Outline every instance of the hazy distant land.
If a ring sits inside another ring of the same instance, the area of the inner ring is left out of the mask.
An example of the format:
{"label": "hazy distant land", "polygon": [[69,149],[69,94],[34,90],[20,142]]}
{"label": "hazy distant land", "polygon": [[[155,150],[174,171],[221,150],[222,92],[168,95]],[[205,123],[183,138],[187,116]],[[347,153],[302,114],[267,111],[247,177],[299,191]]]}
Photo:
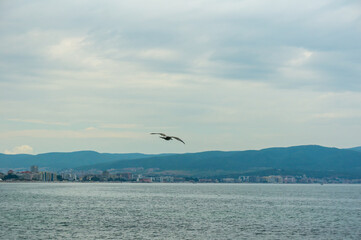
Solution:
{"label": "hazy distant land", "polygon": [[331,177],[336,178],[361,179],[361,147],[346,149],[331,148],[314,145],[280,148],[271,148],[260,150],[236,151],[225,152],[221,151],[211,151],[195,153],[175,154],[143,154],[139,153],[119,154],[100,153],[92,151],[85,151],[66,153],[49,153],[34,155],[21,154],[15,155],[0,154],[0,172],[4,173],[11,169],[15,171],[28,171],[31,165],[37,165],[42,171],[65,172],[100,173],[107,170],[112,173],[121,172],[139,172],[146,176],[158,177],[163,176],[209,178],[207,177],[237,178],[241,175],[254,176],[268,176],[273,175],[288,176],[300,176],[305,175],[309,177],[320,178]]}

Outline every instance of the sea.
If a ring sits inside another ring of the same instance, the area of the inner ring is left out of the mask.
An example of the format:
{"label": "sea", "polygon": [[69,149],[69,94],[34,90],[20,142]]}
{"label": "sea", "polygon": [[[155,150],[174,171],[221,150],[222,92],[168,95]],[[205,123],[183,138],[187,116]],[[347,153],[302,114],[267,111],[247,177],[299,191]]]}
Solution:
{"label": "sea", "polygon": [[229,184],[155,183],[0,183],[0,239],[170,239],[361,239],[361,185],[323,184]]}

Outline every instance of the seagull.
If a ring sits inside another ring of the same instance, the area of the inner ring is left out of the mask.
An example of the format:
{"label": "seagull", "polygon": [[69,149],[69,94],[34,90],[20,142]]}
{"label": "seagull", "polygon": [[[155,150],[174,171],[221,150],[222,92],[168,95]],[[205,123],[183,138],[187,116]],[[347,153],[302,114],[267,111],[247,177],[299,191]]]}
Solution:
{"label": "seagull", "polygon": [[160,139],[161,138],[168,141],[174,139],[175,139],[183,143],[184,145],[185,143],[185,142],[179,138],[174,136],[167,136],[166,134],[162,133],[149,133],[152,134],[158,134],[160,135]]}

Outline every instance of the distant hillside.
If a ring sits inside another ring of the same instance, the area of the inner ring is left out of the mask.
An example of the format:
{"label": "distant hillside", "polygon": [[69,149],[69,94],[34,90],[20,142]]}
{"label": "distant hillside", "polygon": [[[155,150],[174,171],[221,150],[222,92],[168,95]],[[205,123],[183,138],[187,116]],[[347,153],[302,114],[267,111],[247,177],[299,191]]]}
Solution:
{"label": "distant hillside", "polygon": [[359,147],[350,148],[349,150],[353,150],[356,151],[361,152],[361,146]]}
{"label": "distant hillside", "polygon": [[117,161],[100,164],[91,165],[78,168],[83,170],[90,169],[98,169],[102,170],[111,169],[117,169],[133,167],[154,168],[158,168],[162,170],[210,172],[243,172],[258,171],[268,169],[281,169],[289,171],[296,171],[300,172],[305,171],[320,172],[349,173],[353,175],[361,176],[361,153],[353,150],[348,150],[310,145],[308,146],[299,146],[284,148],[270,148],[257,151],[253,150],[246,151],[224,152],[217,151],[171,155],[172,156],[159,156],[128,161]]}
{"label": "distant hillside", "polygon": [[14,168],[12,169],[23,168],[28,169],[32,165],[37,165],[41,168],[44,167],[55,170],[58,170],[66,168],[74,168],[85,165],[103,163],[111,161],[119,160],[123,160],[138,159],[148,157],[153,155],[140,154],[138,153],[122,154],[118,154],[100,153],[92,151],[77,151],[79,152],[59,153],[47,153],[35,155],[22,154],[10,155],[4,154],[0,154],[0,169],[5,169]]}
{"label": "distant hillside", "polygon": [[225,152],[219,151],[212,151],[195,153],[177,154],[163,154],[153,155],[136,153],[122,154],[116,154],[100,153],[92,151],[83,151],[67,153],[49,153],[34,155],[21,154],[15,155],[0,154],[0,169],[28,169],[32,165],[37,165],[41,168],[46,168],[57,171],[63,169],[73,168],[79,170],[97,169],[101,170],[129,168],[133,167],[154,168],[158,168],[163,171],[209,175],[226,175],[243,173],[260,175],[273,172],[275,173],[290,174],[295,173],[299,174],[306,173],[311,176],[324,175],[331,175],[361,177],[361,152],[357,150],[361,148],[345,149],[330,148],[312,145],[308,146],[299,146],[284,148],[272,148],[260,150],[238,151]]}

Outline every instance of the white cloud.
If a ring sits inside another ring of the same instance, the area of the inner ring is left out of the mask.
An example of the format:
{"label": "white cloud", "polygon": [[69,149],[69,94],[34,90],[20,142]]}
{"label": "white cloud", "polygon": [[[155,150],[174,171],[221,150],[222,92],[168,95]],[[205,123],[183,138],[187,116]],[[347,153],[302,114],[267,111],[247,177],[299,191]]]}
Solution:
{"label": "white cloud", "polygon": [[75,64],[75,66],[88,67],[98,67],[104,62],[93,53],[87,50],[87,47],[91,44],[86,42],[86,37],[71,37],[67,38],[61,40],[61,41],[54,45],[49,47],[48,53],[51,59],[58,60],[65,64]]}
{"label": "white cloud", "polygon": [[301,52],[297,53],[297,54],[294,58],[290,59],[287,63],[289,65],[295,66],[299,66],[305,64],[311,58],[314,53],[308,50],[302,50]]}
{"label": "white cloud", "polygon": [[4,154],[32,154],[33,152],[33,148],[31,146],[27,145],[23,145],[15,147],[11,150],[5,150]]}
{"label": "white cloud", "polygon": [[173,60],[177,59],[178,55],[174,50],[162,49],[148,49],[138,53],[139,57],[147,59],[160,60],[166,61],[169,60]]}

